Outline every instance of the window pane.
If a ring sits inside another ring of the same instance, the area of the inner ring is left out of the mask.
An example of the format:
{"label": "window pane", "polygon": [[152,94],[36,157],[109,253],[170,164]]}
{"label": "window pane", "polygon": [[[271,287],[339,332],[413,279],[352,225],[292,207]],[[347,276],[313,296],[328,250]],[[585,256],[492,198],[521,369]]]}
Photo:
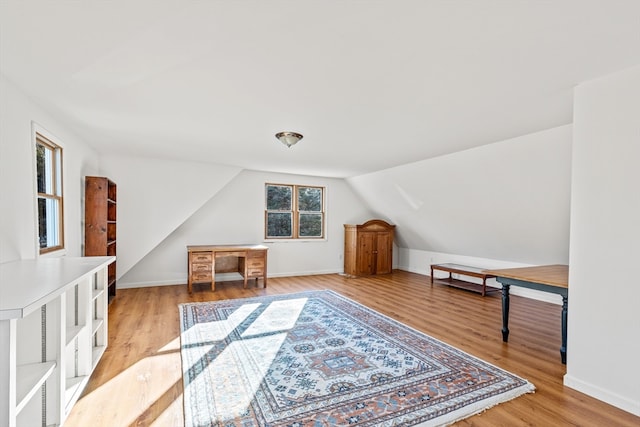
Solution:
{"label": "window pane", "polygon": [[299,187],[298,192],[298,211],[309,211],[322,212],[322,189],[315,187]]}
{"label": "window pane", "polygon": [[291,213],[278,213],[269,212],[267,215],[267,237],[292,237],[292,217]]}
{"label": "window pane", "polygon": [[46,199],[42,198],[38,198],[38,214],[39,236],[39,244],[40,248],[47,248],[47,229],[46,224],[47,222]]}
{"label": "window pane", "polygon": [[38,198],[38,212],[39,242],[40,248],[46,248],[58,246],[60,244],[58,231],[60,226],[59,202],[54,199]]}
{"label": "window pane", "polygon": [[267,210],[292,210],[292,187],[288,186],[279,186],[267,185],[267,199],[266,203],[267,207]]}
{"label": "window pane", "polygon": [[299,237],[322,237],[322,214],[311,214],[301,213],[299,217]]}
{"label": "window pane", "polygon": [[37,193],[46,193],[46,178],[47,174],[46,167],[46,148],[40,144],[36,144],[37,173]]}

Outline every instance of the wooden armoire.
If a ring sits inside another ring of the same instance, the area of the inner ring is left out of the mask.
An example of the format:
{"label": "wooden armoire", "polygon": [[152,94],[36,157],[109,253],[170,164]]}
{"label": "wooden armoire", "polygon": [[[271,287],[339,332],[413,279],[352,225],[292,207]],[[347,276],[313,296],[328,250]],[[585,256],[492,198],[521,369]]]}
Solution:
{"label": "wooden armoire", "polygon": [[358,225],[345,224],[344,273],[349,276],[362,276],[391,273],[392,269],[392,252],[395,226],[377,218]]}

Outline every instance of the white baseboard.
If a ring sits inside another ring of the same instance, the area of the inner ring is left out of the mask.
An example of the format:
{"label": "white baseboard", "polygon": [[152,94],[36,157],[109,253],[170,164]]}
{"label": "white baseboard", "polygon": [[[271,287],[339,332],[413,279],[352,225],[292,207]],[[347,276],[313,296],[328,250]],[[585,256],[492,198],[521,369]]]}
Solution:
{"label": "white baseboard", "polygon": [[621,409],[637,416],[640,416],[640,401],[635,401],[619,395],[610,391],[578,379],[566,373],[563,380],[564,385],[568,387],[576,390]]}
{"label": "white baseboard", "polygon": [[[558,295],[533,290],[524,288],[512,287],[509,294],[560,305],[562,301]],[[187,281],[186,277],[179,279],[164,279],[156,281],[134,282],[127,282],[117,281],[117,289],[139,288],[146,287],[178,285],[186,285]],[[289,272],[269,274],[268,278],[318,275],[329,274],[339,274],[344,272],[341,270],[323,270],[319,271],[295,272]],[[220,282],[242,280],[242,277],[237,273],[220,273],[216,275],[216,282]],[[425,276],[425,283],[428,283],[429,272],[422,270],[418,271],[407,266],[396,266],[397,269],[423,275]],[[491,279],[487,281],[487,286],[499,288],[502,287]],[[471,277],[464,277],[464,280],[474,281],[479,280]]]}
{"label": "white baseboard", "polygon": [[[116,284],[117,289],[123,289],[149,287],[159,286],[182,285],[187,285],[187,278],[185,277],[181,279],[171,279],[154,281],[136,282],[127,282],[117,281]],[[333,274],[342,273],[342,270],[323,270],[325,271],[296,272],[269,274],[267,278],[280,277],[305,276],[314,275]],[[238,273],[216,273],[216,282],[221,282],[242,280],[242,276]]]}
{"label": "white baseboard", "polygon": [[[510,295],[519,296],[540,301],[551,303],[558,305],[562,305],[562,298],[558,295],[526,288],[522,288],[515,286],[511,286],[510,291]],[[429,277],[430,271],[426,271],[423,269],[415,271],[406,266],[398,266],[398,269],[422,275]],[[454,275],[452,276],[458,279],[462,278],[464,280],[475,283],[482,283],[481,279],[465,276]],[[491,287],[501,289],[502,286],[494,279],[487,279],[487,287]],[[442,276],[441,278],[448,277],[448,273]],[[434,273],[435,279],[440,278]],[[429,284],[431,279],[424,279],[429,280]]]}

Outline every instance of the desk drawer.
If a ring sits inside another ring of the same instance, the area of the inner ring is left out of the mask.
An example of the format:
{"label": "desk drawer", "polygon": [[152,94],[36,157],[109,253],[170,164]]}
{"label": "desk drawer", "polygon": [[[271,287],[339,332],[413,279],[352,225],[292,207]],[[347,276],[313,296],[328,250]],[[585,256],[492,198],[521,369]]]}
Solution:
{"label": "desk drawer", "polygon": [[192,282],[208,282],[212,281],[212,276],[210,272],[194,272],[192,275]]}
{"label": "desk drawer", "polygon": [[248,268],[247,271],[247,277],[260,277],[264,276],[264,268]]}
{"label": "desk drawer", "polygon": [[264,269],[265,264],[264,262],[264,258],[248,258],[246,262],[247,262],[247,268],[250,269],[255,268]]}
{"label": "desk drawer", "polygon": [[192,266],[192,271],[194,274],[197,273],[208,273],[210,274],[212,268],[212,264],[210,263],[193,263]]}
{"label": "desk drawer", "polygon": [[197,262],[210,263],[212,262],[212,256],[211,252],[193,252],[191,258],[191,262],[193,263]]}
{"label": "desk drawer", "polygon": [[264,259],[266,251],[260,250],[249,250],[247,254],[247,258],[257,258]]}
{"label": "desk drawer", "polygon": [[243,251],[221,251],[215,253],[216,258],[229,257],[245,257],[247,252]]}

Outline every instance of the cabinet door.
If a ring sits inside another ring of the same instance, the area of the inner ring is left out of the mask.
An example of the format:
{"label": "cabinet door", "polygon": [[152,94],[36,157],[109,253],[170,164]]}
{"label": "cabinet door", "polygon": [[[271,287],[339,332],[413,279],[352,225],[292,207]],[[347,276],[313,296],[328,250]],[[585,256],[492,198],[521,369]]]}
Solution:
{"label": "cabinet door", "polygon": [[375,273],[376,232],[360,232],[358,235],[357,264],[357,275],[371,275]]}
{"label": "cabinet door", "polygon": [[379,232],[376,236],[376,274],[384,274],[391,273],[392,269],[392,234],[388,232]]}

